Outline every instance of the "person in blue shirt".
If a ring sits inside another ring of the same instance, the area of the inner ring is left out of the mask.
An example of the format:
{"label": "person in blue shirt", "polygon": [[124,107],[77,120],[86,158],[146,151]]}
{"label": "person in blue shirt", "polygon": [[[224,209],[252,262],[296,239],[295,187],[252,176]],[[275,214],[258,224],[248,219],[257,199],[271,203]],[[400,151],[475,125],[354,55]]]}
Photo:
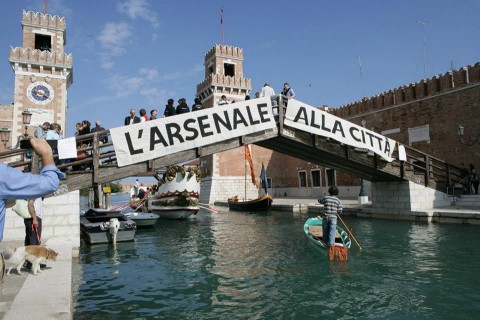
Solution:
{"label": "person in blue shirt", "polygon": [[0,163],[0,240],[2,242],[5,223],[7,200],[12,199],[30,199],[40,197],[55,192],[58,188],[60,183],[59,179],[63,179],[64,175],[61,171],[57,169],[54,162],[51,148],[45,139],[31,138],[30,140],[33,150],[41,157],[43,166],[39,174],[37,175],[29,173],[25,173],[17,169],[10,167],[3,163]]}

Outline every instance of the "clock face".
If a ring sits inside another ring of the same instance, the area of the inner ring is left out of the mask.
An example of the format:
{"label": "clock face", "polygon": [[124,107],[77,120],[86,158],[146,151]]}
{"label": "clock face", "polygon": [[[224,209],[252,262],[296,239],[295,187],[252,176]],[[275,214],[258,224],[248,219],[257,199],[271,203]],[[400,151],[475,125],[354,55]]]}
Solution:
{"label": "clock face", "polygon": [[31,101],[36,104],[43,105],[50,103],[53,100],[54,96],[54,89],[48,84],[44,82],[35,82],[30,85],[27,89],[27,95],[30,100]]}

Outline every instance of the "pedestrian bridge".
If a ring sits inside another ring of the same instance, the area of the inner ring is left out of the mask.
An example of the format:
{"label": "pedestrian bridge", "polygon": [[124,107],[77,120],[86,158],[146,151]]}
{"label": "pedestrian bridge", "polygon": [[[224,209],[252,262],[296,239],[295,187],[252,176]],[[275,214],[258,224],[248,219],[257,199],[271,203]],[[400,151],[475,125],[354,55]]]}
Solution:
{"label": "pedestrian bridge", "polygon": [[[362,127],[295,100],[285,101],[279,95],[271,98],[262,98],[175,116],[75,137],[78,142],[91,140],[91,145],[78,150],[89,154],[88,158],[78,159],[58,167],[62,169],[83,166],[85,170],[67,172],[58,193],[64,193],[132,176],[150,175],[160,168],[239,147],[248,144],[255,144],[284,154],[350,174],[377,183],[395,183],[410,182],[445,193],[449,193],[449,188],[460,180],[460,169],[441,160],[407,146],[399,147],[398,143]],[[32,172],[38,171],[38,158],[26,159],[24,150],[16,149],[0,153],[0,158],[13,167],[30,168]],[[98,137],[104,134],[109,134],[109,143],[100,144]]]}

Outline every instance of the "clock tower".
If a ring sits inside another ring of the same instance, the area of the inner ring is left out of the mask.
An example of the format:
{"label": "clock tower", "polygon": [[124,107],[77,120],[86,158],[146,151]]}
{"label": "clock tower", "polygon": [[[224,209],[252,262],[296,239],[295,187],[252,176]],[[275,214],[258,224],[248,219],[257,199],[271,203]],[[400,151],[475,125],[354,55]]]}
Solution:
{"label": "clock tower", "polygon": [[14,73],[14,98],[12,128],[12,144],[14,145],[19,137],[23,135],[24,126],[22,122],[22,112],[28,109],[32,114],[31,122],[28,129],[29,135],[33,135],[36,128],[45,122],[54,122],[60,124],[64,133],[66,128],[67,91],[73,80],[73,63],[72,54],[67,54],[63,51],[66,44],[66,27],[65,18],[46,14],[23,11],[22,25],[23,41],[22,47],[10,48],[10,54],[9,61]]}

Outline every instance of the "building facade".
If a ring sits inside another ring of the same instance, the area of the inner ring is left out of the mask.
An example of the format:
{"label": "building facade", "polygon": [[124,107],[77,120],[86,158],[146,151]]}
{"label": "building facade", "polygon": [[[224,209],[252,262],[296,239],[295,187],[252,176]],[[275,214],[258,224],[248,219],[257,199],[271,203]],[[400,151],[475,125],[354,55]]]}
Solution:
{"label": "building facade", "polygon": [[[476,116],[480,106],[480,62],[472,66],[468,66],[381,93],[338,108],[325,108],[335,115],[360,125],[364,125],[368,128],[391,138],[402,144],[407,145],[455,165],[463,163],[467,166],[471,163],[480,168],[480,119]],[[358,197],[360,189],[360,178],[325,167],[319,164],[311,163],[256,146],[250,146],[255,170],[258,178],[263,161],[270,183],[270,193],[277,197],[304,197],[313,198],[326,194],[329,185],[338,185],[342,197]],[[236,195],[250,199],[256,198],[261,191],[259,178],[254,185],[251,181],[250,168],[245,164],[243,147],[203,158],[199,163],[205,177],[202,183],[202,202],[224,201],[229,197]],[[242,92],[225,73],[238,70],[242,72],[238,74],[233,72],[231,77],[236,77],[238,84],[243,74],[243,53],[242,49],[224,46],[217,46],[207,53],[205,61],[206,79],[197,86],[197,95],[210,107],[216,104],[221,94],[228,93],[227,98],[241,100]],[[225,52],[242,52],[241,58],[237,60],[235,68],[225,67],[221,58],[227,56]],[[371,196],[369,181],[364,181],[365,191]],[[463,139],[458,135],[459,127],[463,128]],[[469,141],[474,145],[467,145]],[[478,141],[473,143],[475,137]]]}
{"label": "building facade", "polygon": [[[69,86],[73,83],[73,56],[64,52],[66,41],[66,24],[64,18],[47,14],[23,11],[22,22],[22,47],[11,47],[9,61],[14,73],[14,95],[13,104],[2,105],[0,112],[1,126],[12,130],[10,145],[15,146],[21,136],[25,133],[32,135],[37,127],[45,122],[54,122],[60,124],[65,132],[68,97],[67,94]],[[22,119],[22,112],[28,110],[33,114],[26,132]]]}

